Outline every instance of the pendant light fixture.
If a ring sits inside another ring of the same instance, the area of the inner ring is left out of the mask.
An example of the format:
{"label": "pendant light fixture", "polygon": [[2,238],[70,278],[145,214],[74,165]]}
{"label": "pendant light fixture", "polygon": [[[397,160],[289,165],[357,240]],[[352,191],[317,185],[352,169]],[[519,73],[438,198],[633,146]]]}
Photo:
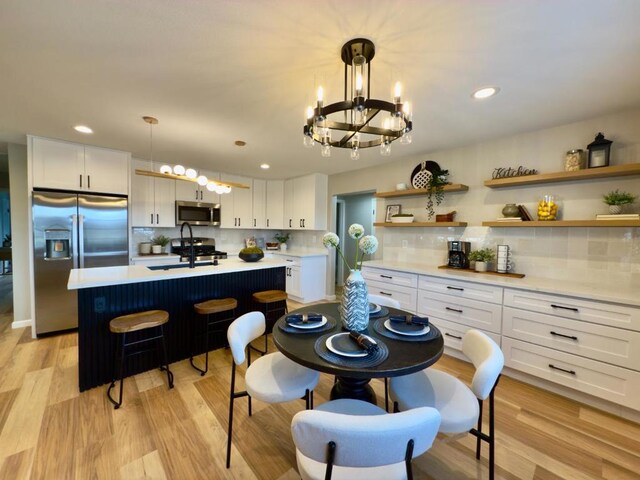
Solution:
{"label": "pendant light fixture", "polygon": [[351,158],[357,160],[360,156],[360,149],[379,146],[381,155],[390,155],[392,142],[398,139],[404,144],[411,143],[412,120],[408,102],[402,103],[402,88],[400,82],[395,83],[393,102],[371,98],[371,62],[375,54],[375,46],[369,39],[357,38],[344,44],[341,51],[341,57],[344,64],[344,100],[324,106],[325,91],[322,86],[318,86],[316,107],[307,106],[306,124],[303,129],[305,147],[311,147],[316,143],[321,144],[321,156],[330,157],[332,148],[351,148]]}

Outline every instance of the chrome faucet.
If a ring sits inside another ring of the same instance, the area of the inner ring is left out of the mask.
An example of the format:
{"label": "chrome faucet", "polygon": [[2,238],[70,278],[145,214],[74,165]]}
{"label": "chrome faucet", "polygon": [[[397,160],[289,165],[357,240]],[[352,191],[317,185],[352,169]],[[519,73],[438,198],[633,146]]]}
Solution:
{"label": "chrome faucet", "polygon": [[186,224],[187,228],[188,226],[189,232],[190,245],[189,250],[189,268],[195,268],[195,258],[193,240],[193,234],[191,225],[187,222],[183,222],[180,229],[181,251],[184,251],[184,243],[183,230]]}

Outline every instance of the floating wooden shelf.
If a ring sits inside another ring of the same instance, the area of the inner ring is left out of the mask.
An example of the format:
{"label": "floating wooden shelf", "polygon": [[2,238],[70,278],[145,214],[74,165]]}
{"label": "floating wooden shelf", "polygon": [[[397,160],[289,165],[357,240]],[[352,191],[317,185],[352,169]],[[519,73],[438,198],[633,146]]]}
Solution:
{"label": "floating wooden shelf", "polygon": [[[402,190],[386,192],[377,192],[373,195],[378,198],[392,198],[412,196],[422,195],[426,195],[428,193],[428,189],[410,189],[406,190]],[[443,186],[443,192],[461,192],[468,191],[469,187],[463,184],[451,184]]]}
{"label": "floating wooden shelf", "polygon": [[630,164],[593,168],[570,172],[561,172],[522,176],[497,179],[485,180],[484,185],[491,188],[497,188],[548,183],[553,183],[594,179],[623,176],[640,175],[640,162],[634,164]]}
{"label": "floating wooden shelf", "polygon": [[640,227],[640,220],[558,220],[554,221],[527,221],[515,222],[493,221],[487,221],[482,223],[483,226],[492,227]]}
{"label": "floating wooden shelf", "polygon": [[375,222],[373,226],[380,227],[466,227],[468,222],[422,222],[402,223],[380,222]]}

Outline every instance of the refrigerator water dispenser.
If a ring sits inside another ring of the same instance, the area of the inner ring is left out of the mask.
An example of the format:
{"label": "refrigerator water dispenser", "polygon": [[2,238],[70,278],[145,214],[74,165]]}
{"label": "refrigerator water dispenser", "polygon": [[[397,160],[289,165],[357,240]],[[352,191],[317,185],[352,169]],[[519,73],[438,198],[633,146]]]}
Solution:
{"label": "refrigerator water dispenser", "polygon": [[62,229],[47,229],[44,231],[45,245],[45,260],[67,260],[71,258],[70,246],[71,232],[70,230]]}

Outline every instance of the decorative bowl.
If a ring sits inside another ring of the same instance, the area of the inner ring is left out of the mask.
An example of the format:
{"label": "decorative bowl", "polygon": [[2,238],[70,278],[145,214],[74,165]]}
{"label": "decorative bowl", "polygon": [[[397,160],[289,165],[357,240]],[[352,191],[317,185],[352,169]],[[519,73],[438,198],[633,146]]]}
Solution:
{"label": "decorative bowl", "polygon": [[256,262],[260,260],[264,257],[264,253],[244,253],[240,252],[239,254],[239,258],[240,258],[246,262]]}
{"label": "decorative bowl", "polygon": [[415,220],[413,215],[410,216],[398,216],[396,217],[392,216],[391,218],[391,222],[394,223],[411,223]]}

